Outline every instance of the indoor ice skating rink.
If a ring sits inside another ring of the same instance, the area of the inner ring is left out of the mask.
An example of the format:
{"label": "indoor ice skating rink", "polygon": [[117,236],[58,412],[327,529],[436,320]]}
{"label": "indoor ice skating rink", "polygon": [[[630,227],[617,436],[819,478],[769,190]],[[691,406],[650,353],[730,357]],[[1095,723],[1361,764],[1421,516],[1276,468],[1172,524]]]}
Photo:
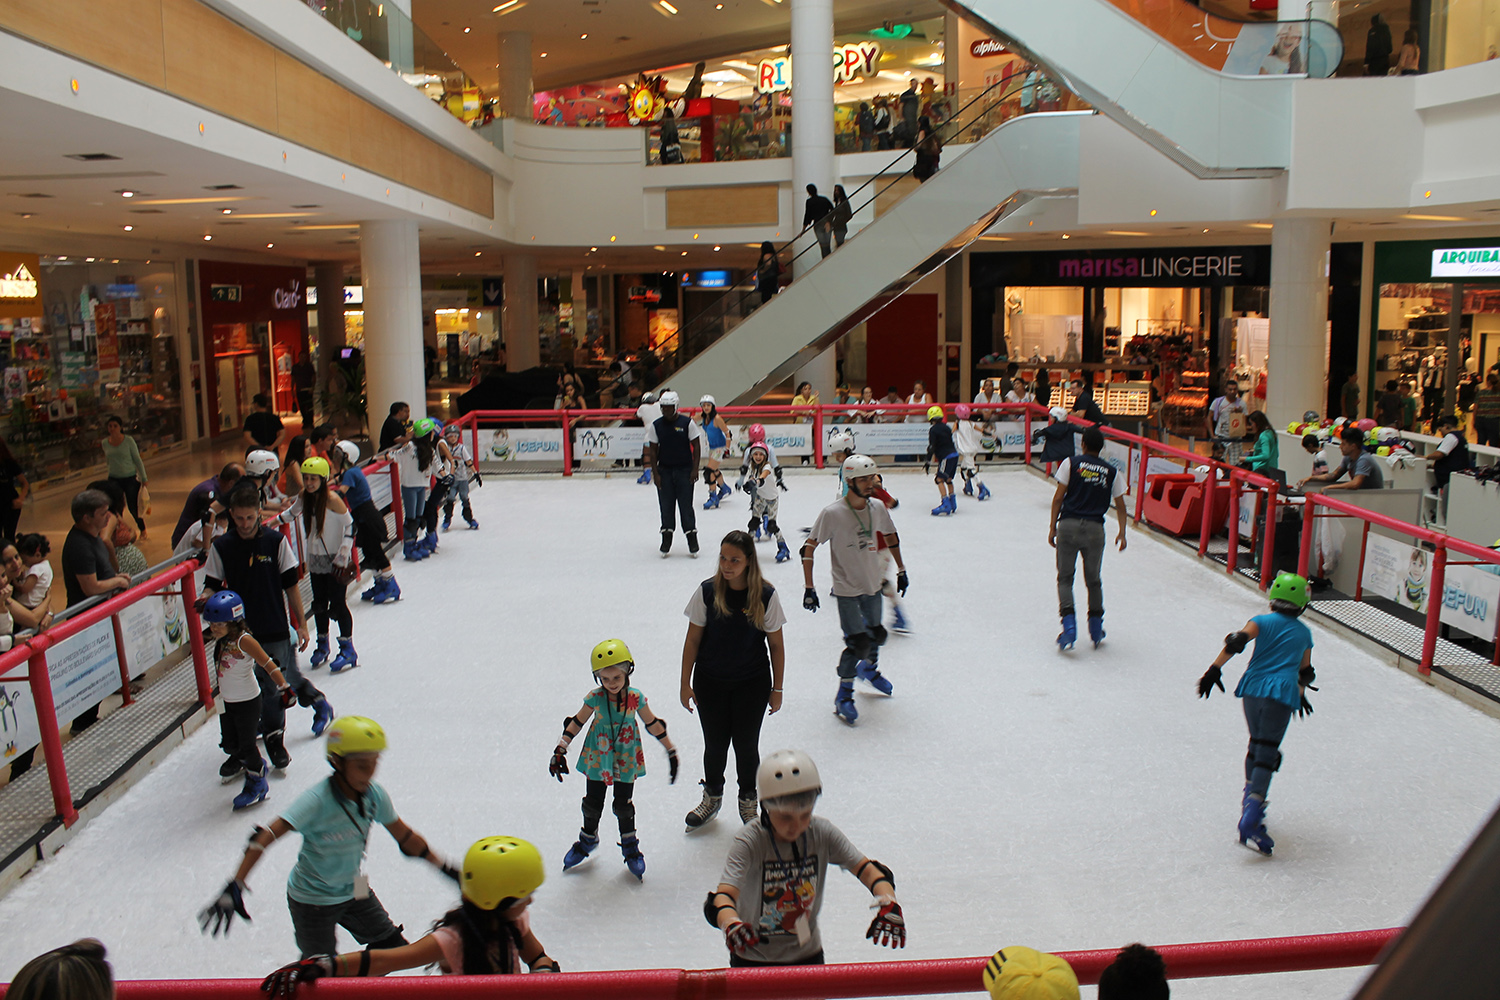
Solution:
{"label": "indoor ice skating rink", "polygon": [[[1142,532],[1104,559],[1108,638],[1101,648],[1058,653],[1053,554],[1045,540],[1051,485],[1024,470],[985,470],[995,498],[981,505],[962,496],[956,517],[932,518],[936,489],[920,472],[888,475],[911,586],[907,600],[915,634],[891,639],[881,658],[894,698],[860,689],[858,727],[846,727],[831,714],[840,639],[824,547],[819,552],[820,613],[802,610],[800,564],[773,565],[770,543],[758,551],[787,608],[785,710],[766,721],[761,750],[801,746],[815,757],[826,785],[818,810],[894,871],[910,932],[905,958],[983,956],[1009,944],[1068,950],[1381,928],[1405,923],[1495,805],[1500,722],[1388,666],[1312,622],[1319,685],[1313,717],[1292,722],[1268,806],[1276,857],[1262,858],[1235,843],[1247,732],[1232,694],[1199,701],[1194,686],[1228,633],[1267,608],[1259,595]],[[656,496],[630,476],[489,480],[473,496],[482,531],[452,530],[433,559],[396,567],[404,599],[384,608],[354,602],[359,669],[337,676],[311,672],[339,713],[372,715],[391,740],[379,776],[403,817],[451,859],[484,834],[513,834],[536,842],[550,866],[533,908],[533,929],[566,970],[724,966],[722,939],[700,913],[737,826],[731,798],[717,822],[689,837],[681,819],[699,800],[701,731],[677,701],[685,606],[693,587],[714,571],[718,537],[747,523],[743,494],[698,515],[704,554],[691,560],[679,535],[671,559],[658,558]],[[249,881],[251,922],[218,941],[200,935],[195,916],[233,873],[249,831],[328,773],[306,709],[293,709],[288,726],[292,765],[260,807],[230,812],[237,786],[219,785],[218,723],[212,721],[0,901],[0,982],[36,953],[88,934],[104,941],[120,978],[260,977],[296,956],[283,890],[297,838],[273,846]],[[574,772],[561,786],[546,771],[563,720],[590,690],[589,649],[609,636],[626,640],[639,663],[634,679],[682,749],[682,777],[671,786],[661,746],[647,739],[648,774],[635,790],[646,879],[638,885],[622,865],[609,812],[594,859],[564,875],[560,859],[577,834],[583,779]],[[455,902],[456,889],[427,865],[406,860],[379,829],[373,832],[368,869],[374,890],[413,940]],[[1365,969],[1172,983],[1175,997],[1348,997]],[[821,921],[829,962],[876,961],[898,956],[864,941],[869,897],[850,875],[832,873]],[[780,517],[793,549],[835,487],[832,473],[790,469]],[[1225,668],[1230,693],[1248,656]]]}

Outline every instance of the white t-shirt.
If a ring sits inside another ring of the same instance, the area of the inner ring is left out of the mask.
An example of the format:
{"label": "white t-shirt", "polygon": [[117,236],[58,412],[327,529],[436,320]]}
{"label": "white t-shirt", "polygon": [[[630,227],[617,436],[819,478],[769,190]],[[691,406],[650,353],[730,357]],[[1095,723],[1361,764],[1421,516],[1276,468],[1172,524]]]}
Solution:
{"label": "white t-shirt", "polygon": [[[931,405],[932,399],[930,394],[925,393],[920,397],[915,394],[908,396],[906,402],[909,404],[924,404]],[[928,419],[924,412],[911,412],[905,415],[905,422],[912,423],[926,423]]]}
{"label": "white t-shirt", "polygon": [[1445,456],[1450,454],[1460,444],[1459,439],[1456,434],[1449,433],[1444,435],[1436,450]]}
{"label": "white t-shirt", "polygon": [[[687,439],[689,444],[695,440],[703,440],[702,428],[697,421],[690,418],[688,422]],[[651,443],[659,443],[654,422],[647,424],[646,442]]]}
{"label": "white t-shirt", "polygon": [[636,411],[637,417],[642,420],[644,426],[650,428],[656,420],[662,416],[661,408],[659,403],[644,404],[639,405]]}
{"label": "white t-shirt", "polygon": [[877,501],[867,503],[863,510],[855,511],[845,498],[827,506],[819,514],[809,534],[809,539],[815,547],[826,541],[830,543],[834,596],[839,597],[867,596],[881,592],[884,581],[876,534],[895,534],[894,524],[884,504]]}
{"label": "white t-shirt", "polygon": [[[786,619],[779,597],[779,591],[773,591],[770,600],[765,607],[763,632],[770,633],[778,631],[785,625]],[[707,609],[701,586],[694,589],[684,613],[692,623],[701,627],[706,625],[708,620]]]}
{"label": "white t-shirt", "polygon": [[52,568],[46,559],[26,570],[28,576],[36,575],[37,581],[30,592],[24,595],[17,595],[20,602],[29,609],[35,609],[45,600],[53,583],[54,575]]}
{"label": "white t-shirt", "polygon": [[231,644],[225,642],[222,658],[218,656],[220,647],[215,648],[215,669],[218,678],[221,697],[227,702],[240,702],[258,700],[261,694],[259,684],[254,673],[255,663],[249,654],[241,650],[238,642]]}
{"label": "white t-shirt", "polygon": [[997,404],[1002,402],[1001,394],[997,392],[987,395],[981,391],[976,394],[973,400],[974,404],[986,405]]}

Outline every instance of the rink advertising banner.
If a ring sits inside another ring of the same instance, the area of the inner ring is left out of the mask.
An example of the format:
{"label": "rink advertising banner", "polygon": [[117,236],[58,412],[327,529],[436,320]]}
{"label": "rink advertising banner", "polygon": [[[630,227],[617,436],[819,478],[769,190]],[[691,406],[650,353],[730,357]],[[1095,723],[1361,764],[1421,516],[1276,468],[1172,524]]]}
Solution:
{"label": "rink advertising banner", "polygon": [[581,460],[613,460],[641,458],[645,441],[646,427],[606,426],[585,427],[581,426],[573,429],[574,458]]}
{"label": "rink advertising banner", "polygon": [[[833,433],[841,431],[851,433],[856,453],[879,456],[894,455],[924,455],[928,447],[928,423],[896,423],[848,424],[825,426],[824,454],[828,452],[826,441]],[[981,435],[980,450],[977,454],[1021,454],[1025,447],[1024,423],[1016,421],[1004,421],[991,425],[990,431]]]}
{"label": "rink advertising banner", "polygon": [[119,614],[130,677],[137,677],[184,645],[188,638],[180,595],[166,594],[142,599]]}
{"label": "rink advertising banner", "polygon": [[[813,424],[763,424],[766,442],[775,450],[779,461],[782,456],[809,456],[813,454]],[[731,451],[737,457],[741,457],[749,446],[748,423],[735,423],[729,425],[732,436]]]}
{"label": "rink advertising banner", "polygon": [[1430,587],[1431,552],[1384,536],[1371,533],[1366,540],[1365,564],[1360,584],[1366,596],[1379,596],[1396,602],[1405,607],[1421,612],[1426,612]]}
{"label": "rink advertising banner", "polygon": [[561,465],[563,438],[561,429],[495,428],[479,430],[480,454],[477,459],[482,462],[543,462]]}
{"label": "rink advertising banner", "polygon": [[1489,640],[1495,636],[1497,622],[1500,618],[1500,577],[1479,567],[1459,565],[1446,567],[1440,619],[1443,623],[1456,627],[1480,639]]}

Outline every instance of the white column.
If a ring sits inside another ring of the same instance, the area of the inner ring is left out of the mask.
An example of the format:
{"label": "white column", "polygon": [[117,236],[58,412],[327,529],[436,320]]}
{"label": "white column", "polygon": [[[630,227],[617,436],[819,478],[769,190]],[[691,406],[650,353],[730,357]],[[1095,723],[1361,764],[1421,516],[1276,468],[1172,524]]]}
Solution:
{"label": "white column", "polygon": [[1284,218],[1275,220],[1272,241],[1268,381],[1266,411],[1272,427],[1282,426],[1309,410],[1323,411],[1327,405],[1324,391],[1328,303],[1327,265],[1331,231],[1329,218]]}
{"label": "white column", "polygon": [[415,220],[364,221],[360,227],[361,271],[364,296],[364,351],[368,415],[373,428],[383,419],[393,401],[404,401],[411,405],[413,420],[426,416],[422,324],[420,257],[418,225]]}
{"label": "white column", "polygon": [[[833,0],[791,0],[792,113],[793,117],[792,139],[795,227],[800,229],[807,184],[815,184],[821,194],[831,200],[837,177],[834,156],[833,15]],[[824,400],[831,399],[837,381],[834,349],[829,349],[795,374],[794,382],[810,381]],[[793,269],[794,279],[799,278],[822,258],[811,235],[798,242],[796,250],[813,247],[797,259]]]}
{"label": "white column", "polygon": [[315,405],[321,404],[321,395],[327,388],[329,367],[338,356],[338,352],[346,343],[343,290],[344,266],[337,262],[324,262],[315,265],[315,278],[318,300],[317,312],[318,320],[317,383],[315,389]]}
{"label": "white column", "polygon": [[538,366],[540,362],[537,298],[537,263],[535,255],[518,253],[503,255],[503,281],[502,336],[506,351],[508,372],[517,372]]}
{"label": "white column", "polygon": [[502,115],[525,122],[531,122],[533,118],[532,99],[532,38],[529,32],[522,31],[502,32],[498,37],[498,107]]}

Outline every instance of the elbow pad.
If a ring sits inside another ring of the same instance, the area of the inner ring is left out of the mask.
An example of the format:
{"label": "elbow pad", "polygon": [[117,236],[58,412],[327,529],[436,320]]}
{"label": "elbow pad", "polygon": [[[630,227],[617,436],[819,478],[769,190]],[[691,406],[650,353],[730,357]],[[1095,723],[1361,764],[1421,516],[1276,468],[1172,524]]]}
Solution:
{"label": "elbow pad", "polygon": [[710,891],[706,897],[703,909],[704,916],[709,925],[718,930],[717,917],[718,913],[726,909],[733,909],[733,906],[726,904],[719,904],[718,899],[725,894],[718,891]]}
{"label": "elbow pad", "polygon": [[866,863],[855,873],[857,878],[861,878],[865,869],[870,866],[874,866],[881,874],[884,880],[888,881],[894,891],[895,887],[894,876],[892,871],[889,867],[875,859],[866,859]]}
{"label": "elbow pad", "polygon": [[[667,734],[667,725],[664,719],[657,717],[651,724],[645,727],[648,733],[658,740],[664,740]],[[660,725],[660,731],[652,731],[652,727]]]}
{"label": "elbow pad", "polygon": [[1231,655],[1235,655],[1243,651],[1251,638],[1242,630],[1226,635],[1224,642],[1224,650]]}

